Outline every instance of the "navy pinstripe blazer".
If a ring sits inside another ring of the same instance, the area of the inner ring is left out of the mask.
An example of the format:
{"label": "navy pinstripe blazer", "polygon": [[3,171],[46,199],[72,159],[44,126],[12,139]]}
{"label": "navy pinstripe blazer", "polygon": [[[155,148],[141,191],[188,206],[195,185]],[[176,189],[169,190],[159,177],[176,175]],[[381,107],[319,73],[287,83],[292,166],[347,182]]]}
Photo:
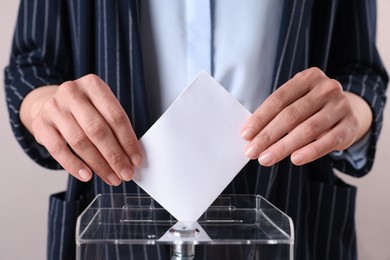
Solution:
{"label": "navy pinstripe blazer", "polygon": [[[388,79],[375,46],[376,2],[371,0],[289,0],[284,3],[276,63],[273,74],[272,91],[291,78],[295,73],[312,66],[320,67],[327,75],[340,81],[344,89],[360,95],[370,104],[374,115],[369,148],[367,152],[367,162],[362,169],[356,170],[345,160],[334,160],[328,156],[302,167],[293,166],[287,159],[272,167],[262,168],[254,161],[249,163],[224,192],[233,193],[256,193],[262,195],[293,218],[296,232],[295,259],[357,259],[354,217],[356,188],[345,184],[334,175],[334,168],[360,178],[372,168],[376,144],[382,123],[382,114],[385,101],[385,91]],[[140,0],[86,0],[82,1],[72,0],[53,1],[45,0],[22,0],[16,27],[10,63],[5,72],[5,85],[10,119],[15,136],[27,154],[34,160],[45,167],[56,169],[61,168],[34,139],[21,124],[18,113],[23,97],[33,89],[41,85],[57,84],[91,73],[97,74],[108,83],[130,117],[138,137],[150,127],[142,78],[149,76],[142,71],[141,52],[149,52],[139,44]],[[97,193],[117,192],[126,193],[142,192],[131,181],[114,188],[106,185],[96,177],[88,183],[81,183],[70,176],[67,191],[51,196],[49,214],[48,259],[74,259],[74,229],[76,216]],[[142,259],[149,253],[149,259],[165,259],[157,249],[136,256],[134,247],[134,259]]]}

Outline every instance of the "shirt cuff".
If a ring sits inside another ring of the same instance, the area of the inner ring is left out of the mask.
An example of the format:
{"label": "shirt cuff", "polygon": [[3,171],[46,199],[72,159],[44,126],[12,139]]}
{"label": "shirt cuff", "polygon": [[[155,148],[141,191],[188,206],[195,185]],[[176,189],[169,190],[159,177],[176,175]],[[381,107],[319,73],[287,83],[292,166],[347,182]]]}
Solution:
{"label": "shirt cuff", "polygon": [[363,168],[367,161],[367,156],[366,156],[368,148],[370,143],[369,141],[371,134],[370,130],[366,135],[357,142],[347,149],[346,150],[338,151],[334,151],[329,155],[335,160],[346,160],[357,170],[359,170]]}

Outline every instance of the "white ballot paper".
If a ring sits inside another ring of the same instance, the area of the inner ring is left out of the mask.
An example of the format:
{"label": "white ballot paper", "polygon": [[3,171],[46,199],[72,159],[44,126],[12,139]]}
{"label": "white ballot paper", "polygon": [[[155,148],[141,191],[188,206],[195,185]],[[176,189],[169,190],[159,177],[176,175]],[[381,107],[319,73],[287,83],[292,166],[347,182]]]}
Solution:
{"label": "white ballot paper", "polygon": [[135,170],[133,180],[173,216],[180,221],[195,221],[199,218],[246,164],[249,160],[244,153],[244,147],[247,142],[240,137],[240,130],[244,123],[250,117],[250,112],[236,100],[213,78],[204,71],[201,71],[178,97],[168,109],[144,135],[140,140],[144,158],[143,165]]}

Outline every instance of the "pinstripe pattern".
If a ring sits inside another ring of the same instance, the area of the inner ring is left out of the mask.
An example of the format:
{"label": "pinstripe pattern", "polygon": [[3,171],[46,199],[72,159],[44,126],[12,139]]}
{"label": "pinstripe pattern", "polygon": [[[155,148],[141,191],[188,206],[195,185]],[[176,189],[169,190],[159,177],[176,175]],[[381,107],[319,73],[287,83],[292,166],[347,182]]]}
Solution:
{"label": "pinstripe pattern", "polygon": [[[328,156],[303,167],[296,167],[286,160],[270,168],[262,168],[254,161],[249,163],[224,192],[232,193],[257,193],[263,195],[293,218],[296,230],[295,259],[356,259],[356,240],[354,228],[354,216],[356,189],[341,182],[333,173],[333,167],[353,176],[363,176],[371,169],[375,154],[376,143],[382,124],[387,78],[375,46],[375,0],[335,0],[331,1],[293,0],[284,4],[276,64],[274,70],[273,91],[297,72],[312,66],[318,66],[330,76],[339,80],[345,89],[361,96],[372,106],[374,117],[366,165],[358,171],[344,160],[334,161]],[[26,153],[34,160],[45,167],[58,170],[59,166],[34,140],[23,127],[19,119],[18,110],[24,96],[35,87],[50,84],[59,84],[67,80],[78,78],[88,73],[96,73],[108,83],[128,114],[138,136],[142,135],[150,125],[147,114],[141,59],[141,51],[146,51],[139,45],[140,7],[138,0],[127,1],[123,0],[89,0],[79,1],[22,0],[17,23],[10,63],[5,72],[5,87],[11,125],[17,139]],[[97,193],[143,193],[133,182],[125,183],[118,187],[109,187],[95,176],[89,183],[82,183],[70,177],[66,194],[55,194],[50,198],[48,246],[47,251],[48,259],[72,259],[74,255],[74,229],[76,216]],[[106,251],[102,259],[119,259],[118,252],[129,255],[129,259],[166,259],[166,249],[142,246],[116,247],[115,253]]]}

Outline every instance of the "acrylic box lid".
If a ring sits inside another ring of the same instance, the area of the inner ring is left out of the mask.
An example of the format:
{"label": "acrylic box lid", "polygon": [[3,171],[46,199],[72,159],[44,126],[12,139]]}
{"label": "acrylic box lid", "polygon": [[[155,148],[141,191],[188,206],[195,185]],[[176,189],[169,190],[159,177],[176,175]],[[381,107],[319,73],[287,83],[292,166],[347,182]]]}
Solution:
{"label": "acrylic box lid", "polygon": [[262,197],[258,195],[221,195],[215,201],[196,222],[178,222],[169,213],[150,197],[146,195],[139,196],[126,194],[103,194],[97,196],[78,218],[76,230],[76,244],[83,244],[144,244],[148,245],[159,244],[175,244],[179,243],[227,245],[254,244],[286,244],[290,245],[294,243],[294,231],[292,219],[275,207]]}

